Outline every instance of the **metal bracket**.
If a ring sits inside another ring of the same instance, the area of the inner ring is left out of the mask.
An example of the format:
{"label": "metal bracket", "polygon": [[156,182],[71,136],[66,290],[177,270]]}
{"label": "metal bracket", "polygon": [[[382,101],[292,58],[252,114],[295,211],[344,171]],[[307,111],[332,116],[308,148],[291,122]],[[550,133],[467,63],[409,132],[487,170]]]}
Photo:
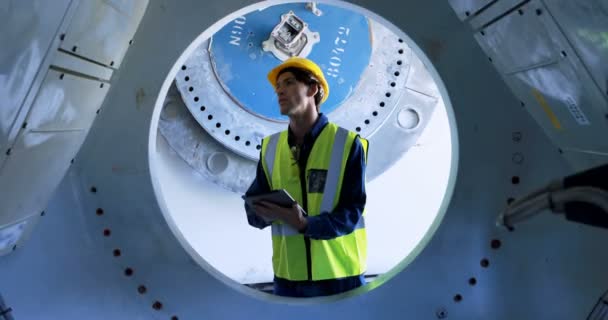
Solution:
{"label": "metal bracket", "polygon": [[320,41],[320,37],[319,33],[308,30],[308,24],[295,15],[293,11],[290,11],[286,14],[281,15],[281,21],[273,30],[269,38],[261,44],[264,51],[273,53],[279,60],[284,61],[293,56],[307,57],[312,50],[313,45]]}

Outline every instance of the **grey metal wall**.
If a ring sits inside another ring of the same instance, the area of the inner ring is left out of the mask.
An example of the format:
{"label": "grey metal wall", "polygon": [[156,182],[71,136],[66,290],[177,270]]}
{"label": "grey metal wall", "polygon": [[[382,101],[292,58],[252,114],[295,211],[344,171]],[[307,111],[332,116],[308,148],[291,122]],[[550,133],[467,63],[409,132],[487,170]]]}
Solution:
{"label": "grey metal wall", "polygon": [[[443,221],[419,256],[402,271],[385,275],[386,282],[367,293],[321,305],[264,301],[250,292],[238,292],[197,265],[179,244],[165,223],[155,198],[148,166],[149,129],[160,111],[153,108],[165,78],[184,49],[203,31],[216,21],[246,5],[246,1],[225,1],[210,3],[182,0],[151,2],[97,118],[69,173],[55,194],[37,228],[26,245],[0,260],[0,292],[16,319],[230,319],[256,318],[277,319],[343,318],[352,319],[438,319],[584,319],[608,287],[608,259],[603,245],[608,239],[606,231],[567,223],[552,216],[541,216],[509,232],[495,228],[495,218],[510,197],[515,197],[572,171],[553,144],[510,91],[474,39],[468,27],[460,21],[448,3],[441,1],[412,1],[401,3],[385,0],[355,2],[392,22],[416,42],[432,62],[445,85],[456,118],[458,142],[456,185]],[[524,161],[512,161],[515,154],[521,155]],[[366,286],[355,293],[372,289]]]}

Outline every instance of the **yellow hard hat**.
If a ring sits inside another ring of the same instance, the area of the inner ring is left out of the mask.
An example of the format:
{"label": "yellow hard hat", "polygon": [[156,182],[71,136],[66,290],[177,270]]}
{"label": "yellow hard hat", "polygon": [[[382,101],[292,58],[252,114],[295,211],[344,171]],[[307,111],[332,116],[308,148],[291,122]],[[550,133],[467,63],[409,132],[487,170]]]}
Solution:
{"label": "yellow hard hat", "polygon": [[325,102],[329,95],[329,87],[327,82],[320,67],[312,61],[308,59],[299,57],[291,57],[278,66],[272,69],[268,74],[268,79],[272,86],[275,87],[278,74],[284,69],[290,67],[295,67],[306,70],[312,73],[313,75],[319,82],[324,91],[324,95],[321,101],[321,103]]}

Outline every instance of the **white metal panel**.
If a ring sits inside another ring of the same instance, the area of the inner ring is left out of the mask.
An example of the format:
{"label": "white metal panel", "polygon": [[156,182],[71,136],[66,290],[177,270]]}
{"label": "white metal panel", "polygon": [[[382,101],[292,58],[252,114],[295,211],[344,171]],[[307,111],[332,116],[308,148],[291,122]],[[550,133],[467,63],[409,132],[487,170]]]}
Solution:
{"label": "white metal panel", "polygon": [[476,12],[492,3],[496,2],[496,0],[448,0],[448,1],[460,19],[463,20],[475,14]]}
{"label": "white metal panel", "polygon": [[66,53],[61,51],[58,51],[55,56],[55,58],[52,63],[53,66],[63,69],[70,70],[100,79],[104,80],[109,81],[113,73],[113,69],[109,68],[96,64]]}
{"label": "white metal panel", "polygon": [[75,156],[83,142],[109,87],[106,83],[102,87],[100,82],[50,70],[47,75],[26,120],[27,125],[21,131],[6,161],[0,170],[0,202],[2,206],[0,216],[0,226],[10,224],[29,215],[41,213],[69,167],[71,159]]}
{"label": "white metal panel", "polygon": [[608,128],[608,121],[604,118],[608,112],[605,98],[598,89],[590,75],[562,33],[556,21],[548,14],[546,9],[540,1],[532,1],[511,12],[487,27],[483,34],[479,31],[475,36],[491,61],[503,76],[508,85],[533,117],[542,127],[558,148],[589,152],[604,153],[608,152],[608,139],[599,139]]}
{"label": "white metal panel", "polygon": [[559,54],[563,45],[550,35],[544,26],[543,19],[549,19],[548,14],[539,16],[531,9],[535,6],[531,4],[523,7],[521,11],[514,11],[474,35],[500,72],[508,74],[542,65],[553,63],[559,58]]}
{"label": "white metal panel", "polygon": [[41,215],[42,214],[35,214],[23,220],[15,223],[12,225],[0,228],[0,256],[5,255],[17,249],[22,243],[28,239],[32,231],[36,225]]}
{"label": "white metal panel", "polygon": [[61,44],[62,49],[102,64],[115,68],[119,67],[142,17],[148,2],[147,0],[135,0],[123,2],[98,0],[94,1],[87,0],[79,3],[76,13],[69,27]]}
{"label": "white metal panel", "polygon": [[608,95],[608,2],[604,0],[573,1],[569,0],[552,0],[545,2],[552,15],[559,24],[562,30],[575,50],[577,54],[584,63],[594,79],[597,85],[605,95]]}
{"label": "white metal panel", "polygon": [[29,91],[34,91],[40,85],[42,78],[37,76],[50,49],[66,13],[71,0],[63,0],[51,1],[39,0],[23,1],[11,0],[0,2],[0,121],[0,166],[4,159],[5,152],[14,139],[14,127],[18,128],[20,124],[16,124],[20,109],[30,107],[26,100]]}

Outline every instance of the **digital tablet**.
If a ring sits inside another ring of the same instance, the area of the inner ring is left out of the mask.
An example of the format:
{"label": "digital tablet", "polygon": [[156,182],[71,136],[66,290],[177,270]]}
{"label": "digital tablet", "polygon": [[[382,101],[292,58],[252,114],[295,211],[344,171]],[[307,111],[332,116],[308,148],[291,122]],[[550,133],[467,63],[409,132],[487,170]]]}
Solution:
{"label": "digital tablet", "polygon": [[289,194],[286,190],[280,189],[264,194],[252,196],[241,196],[246,201],[249,206],[253,207],[253,204],[260,201],[265,201],[270,202],[282,207],[292,207],[296,202]]}

